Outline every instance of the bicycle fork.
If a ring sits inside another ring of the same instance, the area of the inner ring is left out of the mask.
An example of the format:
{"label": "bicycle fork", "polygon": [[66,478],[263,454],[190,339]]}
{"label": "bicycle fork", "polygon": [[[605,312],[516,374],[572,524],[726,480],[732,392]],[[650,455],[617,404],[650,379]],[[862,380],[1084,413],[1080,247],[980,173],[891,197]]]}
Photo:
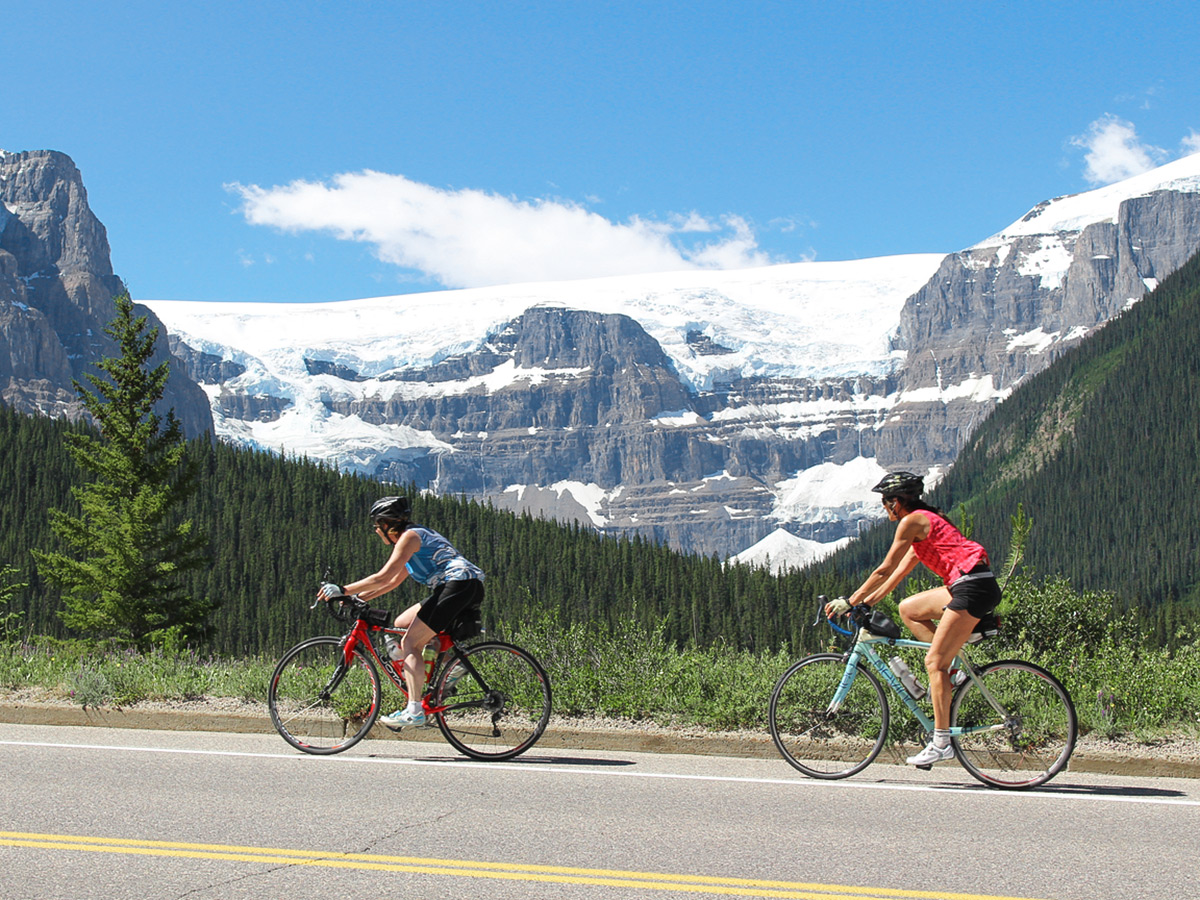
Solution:
{"label": "bicycle fork", "polygon": [[831,717],[836,715],[849,692],[856,676],[861,656],[855,647],[846,656],[846,665],[842,677],[826,710],[826,715]]}
{"label": "bicycle fork", "polygon": [[353,655],[357,641],[354,638],[354,631],[350,631],[342,641],[340,647],[343,655],[341,661],[336,665],[330,678],[319,695],[322,701],[327,701],[343,680],[353,664]]}

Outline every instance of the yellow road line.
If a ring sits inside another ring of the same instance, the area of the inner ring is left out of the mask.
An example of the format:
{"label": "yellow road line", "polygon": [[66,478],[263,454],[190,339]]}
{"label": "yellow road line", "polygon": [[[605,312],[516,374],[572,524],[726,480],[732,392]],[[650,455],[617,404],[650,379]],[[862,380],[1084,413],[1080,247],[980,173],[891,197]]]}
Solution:
{"label": "yellow road line", "polygon": [[202,844],[88,836],[43,834],[0,831],[0,846],[275,864],[399,872],[522,881],[606,886],[736,896],[794,898],[801,900],[830,900],[835,897],[860,900],[1035,900],[1030,898],[878,888],[691,875],[475,861],[210,844]]}

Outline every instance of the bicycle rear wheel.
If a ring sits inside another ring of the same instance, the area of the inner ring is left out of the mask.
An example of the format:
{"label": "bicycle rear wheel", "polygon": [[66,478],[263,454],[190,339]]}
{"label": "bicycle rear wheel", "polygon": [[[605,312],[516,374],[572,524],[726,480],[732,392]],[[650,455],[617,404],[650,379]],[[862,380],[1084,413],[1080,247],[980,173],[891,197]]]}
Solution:
{"label": "bicycle rear wheel", "polygon": [[[513,758],[533,746],[543,733],[551,713],[551,689],[548,677],[537,660],[521,648],[502,642],[484,642],[459,650],[443,666],[435,680],[434,704],[445,708],[436,714],[438,727],[448,742],[463,754],[476,759],[499,760]],[[459,665],[466,669],[451,687],[448,683]]]}
{"label": "bicycle rear wheel", "polygon": [[308,753],[325,755],[339,752],[353,746],[369,732],[379,714],[381,695],[380,679],[373,661],[359,650],[355,650],[348,665],[344,662],[343,637],[323,636],[305,641],[290,649],[279,662],[272,676],[268,692],[268,706],[273,724],[283,738],[294,747]]}
{"label": "bicycle rear wheel", "polygon": [[769,727],[774,743],[787,762],[808,776],[824,779],[838,779],[857,774],[873,761],[883,747],[888,732],[889,710],[886,695],[874,674],[860,664],[846,697],[835,711],[829,708],[846,669],[846,658],[836,654],[817,654],[804,659],[794,665],[781,677],[772,694],[769,709]]}
{"label": "bicycle rear wheel", "polygon": [[1009,660],[994,662],[982,667],[976,675],[995,703],[972,681],[968,680],[955,693],[951,706],[951,726],[987,728],[953,739],[957,759],[974,777],[991,786],[1010,789],[1030,788],[1046,783],[1066,766],[1073,750],[1077,734],[1077,720],[1072,701],[1063,685],[1046,670],[1030,663]]}

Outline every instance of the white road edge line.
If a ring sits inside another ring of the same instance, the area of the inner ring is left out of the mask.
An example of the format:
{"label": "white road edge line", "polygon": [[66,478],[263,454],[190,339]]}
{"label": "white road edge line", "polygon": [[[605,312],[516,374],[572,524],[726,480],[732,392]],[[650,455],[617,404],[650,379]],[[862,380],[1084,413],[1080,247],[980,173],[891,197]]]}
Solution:
{"label": "white road edge line", "polygon": [[880,790],[885,791],[960,794],[999,799],[1026,799],[1126,803],[1171,806],[1200,807],[1200,800],[1102,795],[1061,791],[1002,791],[982,787],[943,787],[928,785],[866,783],[847,780],[826,781],[801,778],[775,778],[597,770],[582,766],[568,768],[530,763],[518,763],[345,756],[321,756],[298,753],[272,753],[174,748],[0,740],[0,746],[33,747],[56,749],[91,750],[290,760],[308,763],[368,764],[460,768],[470,768],[480,771],[496,770],[557,775],[594,776],[765,785],[820,789]]}

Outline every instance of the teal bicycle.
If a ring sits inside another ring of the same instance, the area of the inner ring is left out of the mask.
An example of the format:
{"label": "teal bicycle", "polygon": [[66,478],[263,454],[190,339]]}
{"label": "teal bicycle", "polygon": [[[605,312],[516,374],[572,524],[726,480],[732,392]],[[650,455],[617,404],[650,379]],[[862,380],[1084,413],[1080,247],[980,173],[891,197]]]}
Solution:
{"label": "teal bicycle", "polygon": [[[934,728],[932,717],[880,654],[889,647],[929,648],[929,643],[901,638],[899,628],[885,616],[858,606],[849,612],[851,629],[842,629],[829,619],[830,626],[854,641],[846,654],[820,653],[801,659],[778,680],[769,703],[769,730],[777,748],[790,765],[813,778],[840,779],[860,773],[879,755],[889,737],[890,709],[885,683],[929,736]],[[1043,785],[1066,767],[1075,746],[1078,726],[1074,706],[1066,689],[1051,673],[1034,664],[1012,659],[974,666],[964,646],[956,659],[957,677],[950,709],[951,738],[956,758],[969,773],[988,786],[1019,790]],[[996,633],[992,630],[972,638],[972,644]],[[817,623],[822,616],[825,598],[820,596]]]}

